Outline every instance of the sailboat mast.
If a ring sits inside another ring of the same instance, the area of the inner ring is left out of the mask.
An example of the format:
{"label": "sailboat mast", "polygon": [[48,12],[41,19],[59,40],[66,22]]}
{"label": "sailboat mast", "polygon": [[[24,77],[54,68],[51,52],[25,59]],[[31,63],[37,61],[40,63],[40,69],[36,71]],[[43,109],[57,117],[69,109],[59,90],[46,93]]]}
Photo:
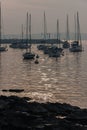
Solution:
{"label": "sailboat mast", "polygon": [[1,1],[0,3],[0,47],[1,45]]}
{"label": "sailboat mast", "polygon": [[79,42],[79,26],[78,15],[78,11],[77,13],[77,39]]}
{"label": "sailboat mast", "polygon": [[76,27],[76,15],[74,15],[75,27],[75,42],[77,39],[76,30],[77,32]]}
{"label": "sailboat mast", "polygon": [[29,30],[30,42],[30,48],[29,49],[31,54],[31,13],[29,16]]}
{"label": "sailboat mast", "polygon": [[[27,15],[26,28],[26,44],[28,47],[28,13],[27,11]],[[28,50],[28,48],[26,48],[26,53]]]}
{"label": "sailboat mast", "polygon": [[23,31],[23,23],[22,26],[22,44],[23,42],[23,34],[24,36]]}
{"label": "sailboat mast", "polygon": [[78,11],[77,14],[77,32],[78,40],[80,43],[80,45],[82,45],[81,40],[81,36],[80,29],[79,16]]}
{"label": "sailboat mast", "polygon": [[68,13],[67,15],[67,30],[66,39],[67,41],[70,40],[69,33],[69,22]]}
{"label": "sailboat mast", "polygon": [[60,40],[59,27],[59,20],[57,18],[57,44],[59,44],[59,49],[60,47]]}
{"label": "sailboat mast", "polygon": [[57,18],[57,42],[58,44],[58,40],[59,28],[59,22]]}
{"label": "sailboat mast", "polygon": [[45,11],[44,13],[44,39],[46,42],[46,37],[47,29],[46,24],[46,20]]}

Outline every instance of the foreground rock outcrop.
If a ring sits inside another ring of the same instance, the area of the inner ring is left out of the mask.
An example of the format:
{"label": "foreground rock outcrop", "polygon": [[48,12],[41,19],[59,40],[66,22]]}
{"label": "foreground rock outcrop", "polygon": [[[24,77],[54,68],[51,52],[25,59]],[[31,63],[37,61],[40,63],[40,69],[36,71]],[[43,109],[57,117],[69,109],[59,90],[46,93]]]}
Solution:
{"label": "foreground rock outcrop", "polygon": [[25,97],[23,98],[18,97],[14,96],[10,96],[8,97],[4,96],[0,96],[0,130],[37,130],[87,130],[87,109],[80,109],[79,107],[68,105],[70,104],[63,103],[65,104],[57,103],[49,103],[51,102],[46,103],[30,102],[31,99]]}

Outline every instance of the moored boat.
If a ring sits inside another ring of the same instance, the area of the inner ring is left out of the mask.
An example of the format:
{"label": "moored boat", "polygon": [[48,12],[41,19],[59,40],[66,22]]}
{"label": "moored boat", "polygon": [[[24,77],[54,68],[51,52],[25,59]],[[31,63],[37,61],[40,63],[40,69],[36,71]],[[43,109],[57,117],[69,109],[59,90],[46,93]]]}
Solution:
{"label": "moored boat", "polygon": [[[30,47],[28,48],[26,48],[26,52],[23,54],[23,58],[26,59],[34,59],[35,55],[36,54],[32,53],[31,48],[32,47],[31,40],[31,13],[29,16],[29,29],[30,41],[29,39],[30,43]],[[26,40],[26,45],[28,45],[28,11],[27,14],[27,21],[26,32],[26,36],[27,42]]]}
{"label": "moored boat", "polygon": [[69,33],[69,25],[68,14],[67,16],[67,23],[66,28],[67,26],[66,31],[66,39],[63,43],[63,48],[65,49],[70,47],[70,43],[69,42],[70,38]]}
{"label": "moored boat", "polygon": [[[79,15],[77,11],[77,27],[75,26],[76,27],[77,31],[76,29],[77,33],[74,34],[77,36],[74,37],[78,39],[77,40],[75,39],[76,40],[72,42],[71,45],[70,49],[68,49],[72,52],[82,52],[83,51],[81,37],[80,28],[79,19]],[[75,20],[75,24],[76,26],[76,18]],[[76,34],[77,34],[78,35],[76,35]]]}
{"label": "moored boat", "polygon": [[60,57],[62,55],[63,49],[60,45],[60,40],[59,27],[59,21],[57,19],[57,42],[56,46],[52,45],[49,49],[49,57]]}

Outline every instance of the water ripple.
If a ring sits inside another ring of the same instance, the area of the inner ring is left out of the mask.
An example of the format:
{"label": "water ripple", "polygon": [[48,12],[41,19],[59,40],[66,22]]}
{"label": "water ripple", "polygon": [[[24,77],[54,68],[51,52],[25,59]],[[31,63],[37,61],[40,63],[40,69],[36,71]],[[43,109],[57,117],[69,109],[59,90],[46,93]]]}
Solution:
{"label": "water ripple", "polygon": [[[4,89],[15,88],[23,88],[25,91],[22,93],[20,93],[20,96],[28,96],[40,102],[44,102],[48,101],[57,102],[55,101],[70,103],[73,105],[77,105],[81,107],[86,107],[87,109],[87,86],[86,88],[87,82],[87,68],[86,70],[87,65],[87,61],[86,56],[87,58],[87,53],[86,48],[87,50],[87,46],[85,43],[84,45],[85,51],[81,53],[71,53],[67,50],[65,50],[65,55],[60,58],[56,60],[55,58],[50,58],[46,55],[43,54],[43,52],[37,50],[35,45],[33,46],[33,50],[40,55],[39,62],[39,64],[34,64],[34,61],[29,61],[23,60],[22,53],[23,55],[24,50],[12,49],[10,47],[6,53],[1,53],[0,56],[0,90]],[[9,92],[7,93],[0,91],[0,94],[12,95],[13,94]],[[14,93],[12,93],[16,95],[18,94]]]}

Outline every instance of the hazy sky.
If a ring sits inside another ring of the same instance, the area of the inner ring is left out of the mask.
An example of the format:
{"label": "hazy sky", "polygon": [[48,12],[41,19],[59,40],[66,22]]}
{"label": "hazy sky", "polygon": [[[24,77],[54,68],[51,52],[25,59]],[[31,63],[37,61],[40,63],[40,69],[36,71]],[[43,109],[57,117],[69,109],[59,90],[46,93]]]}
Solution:
{"label": "hazy sky", "polygon": [[80,24],[81,28],[81,32],[86,33],[87,31],[87,0],[1,0],[2,12],[2,26],[5,34],[21,34],[21,26],[23,23],[25,27],[26,21],[26,16],[27,10],[30,14],[31,12],[32,22],[32,33],[39,33],[43,32],[43,15],[45,10],[47,25],[47,30],[49,33],[53,33],[56,32],[56,23],[58,18],[59,20],[60,33],[61,32],[65,32],[66,28],[66,16],[68,13],[69,19],[69,28],[72,33],[74,30],[74,15],[78,10],[79,14]]}

